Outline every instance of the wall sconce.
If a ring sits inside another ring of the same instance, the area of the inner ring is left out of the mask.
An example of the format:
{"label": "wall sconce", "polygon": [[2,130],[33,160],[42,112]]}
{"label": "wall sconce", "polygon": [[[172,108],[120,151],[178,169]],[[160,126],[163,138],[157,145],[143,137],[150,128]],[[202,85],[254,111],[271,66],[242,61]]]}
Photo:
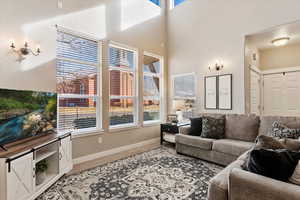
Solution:
{"label": "wall sconce", "polygon": [[224,67],[224,65],[219,63],[219,61],[216,61],[216,64],[213,66],[209,66],[209,70],[211,71],[214,70],[219,71],[223,69]]}
{"label": "wall sconce", "polygon": [[27,57],[30,53],[31,54],[35,56],[38,56],[41,52],[39,45],[34,52],[30,47],[29,49],[29,46],[27,42],[24,43],[24,47],[20,48],[21,49],[16,49],[16,47],[14,41],[12,41],[10,47],[19,57],[18,61],[21,62],[26,59],[26,55]]}

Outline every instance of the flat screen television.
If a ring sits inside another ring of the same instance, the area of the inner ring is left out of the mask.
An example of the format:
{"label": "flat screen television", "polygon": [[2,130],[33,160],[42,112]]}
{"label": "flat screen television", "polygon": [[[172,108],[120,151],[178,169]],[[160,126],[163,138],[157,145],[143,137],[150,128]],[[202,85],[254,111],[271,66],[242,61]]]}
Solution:
{"label": "flat screen television", "polygon": [[36,136],[49,133],[55,133],[57,125],[57,94],[55,93],[32,91],[18,90],[0,89],[0,144],[2,147],[6,144],[30,137]]}

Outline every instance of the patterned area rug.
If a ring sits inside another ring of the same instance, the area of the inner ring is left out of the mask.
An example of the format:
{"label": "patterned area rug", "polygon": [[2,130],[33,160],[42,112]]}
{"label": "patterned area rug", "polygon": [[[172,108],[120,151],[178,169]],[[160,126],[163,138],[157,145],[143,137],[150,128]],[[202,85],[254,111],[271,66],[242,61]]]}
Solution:
{"label": "patterned area rug", "polygon": [[79,174],[64,177],[57,182],[47,191],[38,198],[38,200],[129,200],[205,200],[207,195],[208,181],[222,169],[222,167],[196,159],[176,154],[174,150],[164,147],[157,149],[121,160],[116,161],[90,170],[85,171]]}

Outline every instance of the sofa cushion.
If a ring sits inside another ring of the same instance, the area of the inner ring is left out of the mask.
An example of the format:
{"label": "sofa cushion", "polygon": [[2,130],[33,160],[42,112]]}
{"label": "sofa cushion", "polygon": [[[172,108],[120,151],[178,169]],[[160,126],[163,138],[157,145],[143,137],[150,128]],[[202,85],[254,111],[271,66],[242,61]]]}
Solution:
{"label": "sofa cushion", "polygon": [[253,144],[252,142],[248,142],[236,140],[228,139],[221,139],[213,142],[213,145],[212,150],[236,156],[239,156],[248,150],[253,146]]}
{"label": "sofa cushion", "polygon": [[254,142],[254,141],[258,134],[259,126],[259,122],[260,120],[258,116],[254,115],[245,115],[233,114],[229,114],[227,115],[226,116],[226,125],[225,138],[230,139],[235,139],[250,142]]}
{"label": "sofa cushion", "polygon": [[292,175],[289,179],[290,182],[300,186],[300,161],[298,161],[298,163]]}
{"label": "sofa cushion", "polygon": [[290,128],[297,129],[295,128],[300,128],[300,117],[288,117],[270,116],[261,116],[260,120],[259,135],[268,135],[270,136],[272,132],[272,124],[276,121]]}
{"label": "sofa cushion", "polygon": [[177,134],[175,139],[176,141],[176,143],[184,144],[190,146],[197,147],[201,149],[208,150],[212,150],[212,146],[214,139],[209,139],[203,138],[196,136],[185,135],[181,134]]}
{"label": "sofa cushion", "polygon": [[220,139],[224,138],[225,130],[225,118],[217,118],[207,117],[203,117],[202,120],[202,130],[201,137],[205,138]]}
{"label": "sofa cushion", "polygon": [[210,117],[219,119],[220,118],[225,118],[225,115],[223,114],[209,113],[202,113],[197,115],[200,117]]}

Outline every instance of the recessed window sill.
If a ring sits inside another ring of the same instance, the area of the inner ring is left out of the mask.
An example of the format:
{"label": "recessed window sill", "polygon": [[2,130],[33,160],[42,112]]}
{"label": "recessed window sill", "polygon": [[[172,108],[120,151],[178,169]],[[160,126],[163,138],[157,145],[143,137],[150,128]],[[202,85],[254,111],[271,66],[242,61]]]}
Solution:
{"label": "recessed window sill", "polygon": [[162,122],[157,120],[155,121],[146,121],[143,123],[143,127],[147,127],[156,126],[160,125]]}
{"label": "recessed window sill", "polygon": [[121,125],[117,125],[109,127],[109,132],[115,132],[126,131],[128,130],[141,128],[141,126],[136,124],[125,124]]}
{"label": "recessed window sill", "polygon": [[72,138],[78,138],[91,136],[103,134],[104,132],[104,130],[102,129],[84,129],[86,130],[74,131],[72,134]]}

